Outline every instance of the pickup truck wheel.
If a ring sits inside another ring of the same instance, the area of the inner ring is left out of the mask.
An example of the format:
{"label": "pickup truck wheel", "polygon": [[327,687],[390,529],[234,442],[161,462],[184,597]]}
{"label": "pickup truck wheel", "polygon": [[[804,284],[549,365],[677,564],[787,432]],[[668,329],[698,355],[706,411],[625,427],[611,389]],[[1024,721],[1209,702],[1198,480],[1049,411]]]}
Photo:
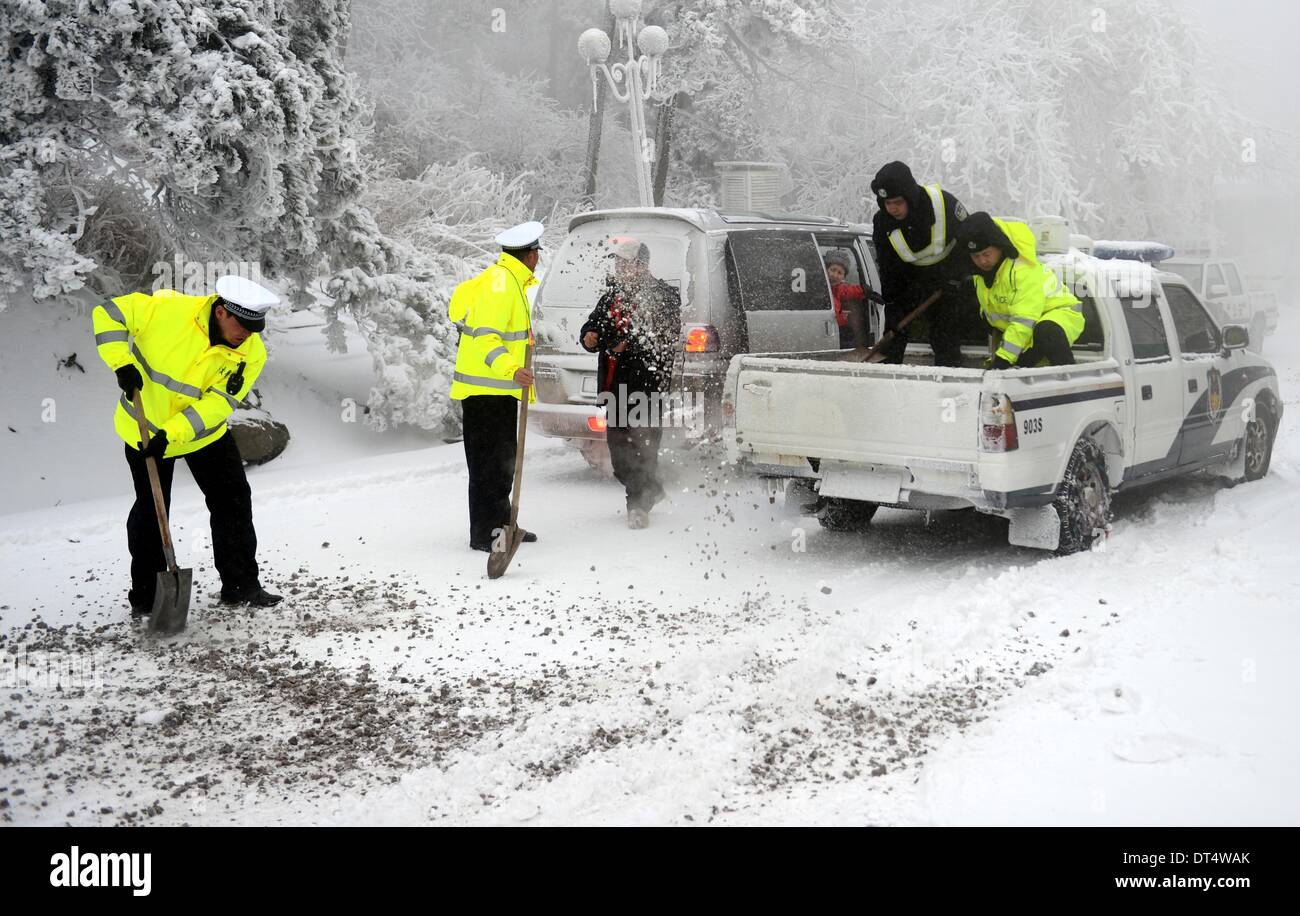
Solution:
{"label": "pickup truck wheel", "polygon": [[874,515],[879,507],[874,503],[826,497],[817,513],[819,524],[826,530],[838,532],[859,532],[867,530]]}
{"label": "pickup truck wheel", "polygon": [[1091,549],[1096,539],[1107,530],[1112,518],[1110,487],[1106,476],[1104,455],[1098,444],[1089,439],[1082,439],[1076,445],[1054,502],[1060,521],[1060,534],[1056,553],[1063,556]]}
{"label": "pickup truck wheel", "polygon": [[1270,413],[1264,407],[1257,407],[1253,417],[1247,425],[1244,437],[1244,481],[1258,480],[1267,475],[1270,466],[1274,435],[1274,424]]}

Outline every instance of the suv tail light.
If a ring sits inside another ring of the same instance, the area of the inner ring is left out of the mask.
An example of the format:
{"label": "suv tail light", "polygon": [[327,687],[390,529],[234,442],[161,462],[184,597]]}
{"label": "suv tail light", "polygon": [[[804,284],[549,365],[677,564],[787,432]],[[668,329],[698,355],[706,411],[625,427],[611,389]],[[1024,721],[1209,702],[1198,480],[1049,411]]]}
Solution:
{"label": "suv tail light", "polygon": [[605,432],[607,427],[607,420],[603,415],[595,416],[588,416],[586,421],[589,431],[597,433]]}
{"label": "suv tail light", "polygon": [[719,336],[716,328],[710,324],[690,327],[685,337],[684,350],[689,353],[695,353],[718,352],[720,348],[719,343]]}
{"label": "suv tail light", "polygon": [[1004,394],[984,393],[981,396],[981,450],[988,452],[1008,452],[1018,449],[1018,439],[1014,409],[1010,397]]}

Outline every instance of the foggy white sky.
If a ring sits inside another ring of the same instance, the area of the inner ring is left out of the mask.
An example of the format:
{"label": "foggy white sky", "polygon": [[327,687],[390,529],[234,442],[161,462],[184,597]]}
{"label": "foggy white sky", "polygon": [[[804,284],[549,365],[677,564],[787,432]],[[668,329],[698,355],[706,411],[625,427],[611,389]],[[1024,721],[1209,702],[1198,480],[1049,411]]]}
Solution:
{"label": "foggy white sky", "polygon": [[1296,65],[1297,37],[1300,33],[1300,4],[1290,0],[1189,0],[1189,15],[1197,15],[1213,37],[1221,39],[1220,53],[1228,64],[1223,75],[1223,87],[1244,113],[1273,127],[1293,133],[1300,132],[1300,119],[1297,115],[1296,97],[1300,82],[1300,68]]}

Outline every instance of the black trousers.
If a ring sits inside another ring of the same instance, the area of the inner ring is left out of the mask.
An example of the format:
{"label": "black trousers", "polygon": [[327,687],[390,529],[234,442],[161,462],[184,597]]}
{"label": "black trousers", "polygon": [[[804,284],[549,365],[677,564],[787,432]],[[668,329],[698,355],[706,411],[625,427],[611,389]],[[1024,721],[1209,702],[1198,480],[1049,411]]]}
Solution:
{"label": "black trousers", "polygon": [[895,325],[930,296],[936,288],[942,290],[942,295],[911,325],[895,336],[884,351],[886,363],[902,363],[908,341],[919,336],[916,332],[920,327],[924,329],[934,355],[934,366],[960,367],[962,363],[961,344],[964,329],[968,329],[978,323],[979,307],[970,282],[955,286],[945,284],[939,287],[923,288],[914,300],[901,303],[889,303],[886,307],[886,325]]}
{"label": "black trousers", "polygon": [[[214,563],[225,591],[240,592],[260,585],[256,558],[256,536],[252,518],[251,492],[234,436],[228,432],[215,442],[183,457],[204,496],[210,515]],[[127,536],[131,562],[131,587],[129,598],[133,605],[149,607],[153,604],[157,573],[167,568],[145,460],[132,446],[124,446],[135,489],[135,501],[127,519]],[[165,458],[157,462],[160,482],[170,519],[170,497],[176,458]]]}
{"label": "black trousers", "polygon": [[636,427],[608,427],[607,432],[607,442],[615,476],[625,487],[628,509],[642,509],[649,511],[656,499],[662,496],[663,490],[658,474],[658,452],[663,430],[657,426],[640,426]]}
{"label": "black trousers", "polygon": [[463,440],[469,475],[468,495],[470,524],[470,544],[475,545],[490,545],[496,530],[508,526],[510,518],[510,499],[515,469],[519,399],[508,395],[474,395],[463,399]]}
{"label": "black trousers", "polygon": [[1020,356],[1017,365],[1026,368],[1033,368],[1045,359],[1050,366],[1072,365],[1076,363],[1065,330],[1053,320],[1043,320],[1034,327],[1031,345]]}

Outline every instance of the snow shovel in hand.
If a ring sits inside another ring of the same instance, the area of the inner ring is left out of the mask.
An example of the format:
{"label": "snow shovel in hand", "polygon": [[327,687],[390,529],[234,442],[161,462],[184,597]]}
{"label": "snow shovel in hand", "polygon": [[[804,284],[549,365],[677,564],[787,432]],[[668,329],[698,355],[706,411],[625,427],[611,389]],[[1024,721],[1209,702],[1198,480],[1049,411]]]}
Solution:
{"label": "snow shovel in hand", "polygon": [[[170,535],[167,512],[155,459],[148,456],[146,462],[167,568],[157,573],[155,595],[148,628],[148,632],[163,635],[179,634],[186,626],[192,586],[192,569],[178,568]],[[140,390],[136,388],[133,399],[142,445],[146,449],[149,444],[149,433]]]}
{"label": "snow shovel in hand", "polygon": [[[896,335],[893,330],[886,330],[876,344],[868,350],[853,349],[842,361],[855,362],[873,362],[885,346],[893,340]],[[935,292],[898,322],[897,327],[900,330],[904,329],[943,295],[941,290]]]}
{"label": "snow shovel in hand", "polygon": [[[521,393],[518,423],[517,441],[510,521],[509,525],[494,536],[487,564],[488,578],[493,579],[501,577],[507,570],[524,537],[524,531],[518,524],[519,509],[530,387],[524,386]],[[525,368],[531,371],[532,351],[530,346],[525,359]]]}

